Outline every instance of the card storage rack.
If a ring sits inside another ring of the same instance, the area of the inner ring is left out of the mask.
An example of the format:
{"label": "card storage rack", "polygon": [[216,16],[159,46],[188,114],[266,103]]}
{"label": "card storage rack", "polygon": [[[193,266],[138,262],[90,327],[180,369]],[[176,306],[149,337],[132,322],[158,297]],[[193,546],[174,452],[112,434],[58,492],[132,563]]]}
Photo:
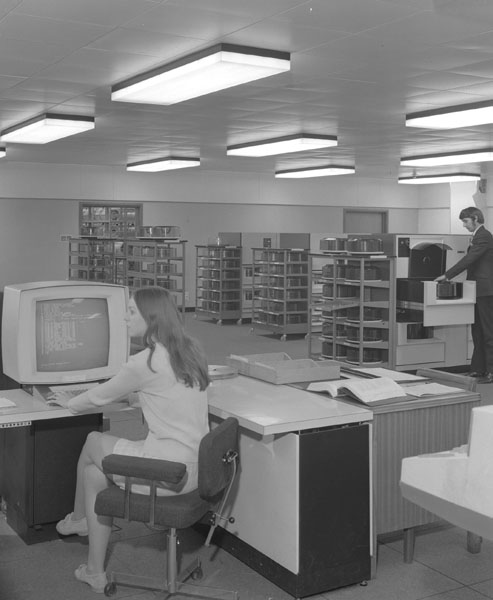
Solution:
{"label": "card storage rack", "polygon": [[355,365],[381,365],[392,368],[395,366],[395,263],[393,258],[371,256],[316,254],[310,254],[310,309],[309,356],[313,358],[338,360]]}
{"label": "card storage rack", "polygon": [[252,330],[259,329],[266,329],[281,335],[281,340],[286,340],[289,334],[308,334],[308,250],[294,249],[253,248],[253,291]]}
{"label": "card storage rack", "polygon": [[228,320],[234,320],[240,325],[242,321],[242,246],[216,245],[196,245],[196,317],[204,317],[215,320],[219,325]]}
{"label": "card storage rack", "polygon": [[69,280],[97,281],[129,286],[130,291],[149,286],[164,287],[170,291],[179,309],[185,312],[185,240],[173,241],[155,239],[143,240],[123,240],[72,238],[69,242]]}

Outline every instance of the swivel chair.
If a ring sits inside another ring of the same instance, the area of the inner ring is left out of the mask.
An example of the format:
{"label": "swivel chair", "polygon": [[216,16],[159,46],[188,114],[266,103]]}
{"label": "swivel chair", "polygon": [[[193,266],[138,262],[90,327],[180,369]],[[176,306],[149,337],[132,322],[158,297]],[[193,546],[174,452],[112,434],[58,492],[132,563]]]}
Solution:
{"label": "swivel chair", "polygon": [[[202,579],[202,570],[200,559],[195,559],[192,564],[178,574],[177,545],[177,529],[185,529],[199,522],[209,511],[213,511],[205,545],[209,546],[212,535],[217,525],[235,519],[223,517],[223,512],[237,471],[238,455],[238,420],[230,417],[206,434],[200,443],[199,454],[198,488],[189,493],[171,496],[157,496],[156,490],[159,480],[177,484],[185,476],[186,468],[185,464],[169,461],[112,454],[103,459],[103,469],[105,473],[125,476],[125,490],[114,485],[99,493],[96,499],[95,512],[99,515],[138,521],[154,526],[167,529],[167,572],[165,577],[149,577],[124,573],[110,573],[105,591],[107,597],[115,593],[117,584],[166,592],[169,597],[178,593],[201,597],[238,599],[237,592],[185,583],[187,578]],[[134,478],[147,481],[150,485],[150,495],[131,493],[131,485]],[[213,509],[219,505],[218,511]]]}

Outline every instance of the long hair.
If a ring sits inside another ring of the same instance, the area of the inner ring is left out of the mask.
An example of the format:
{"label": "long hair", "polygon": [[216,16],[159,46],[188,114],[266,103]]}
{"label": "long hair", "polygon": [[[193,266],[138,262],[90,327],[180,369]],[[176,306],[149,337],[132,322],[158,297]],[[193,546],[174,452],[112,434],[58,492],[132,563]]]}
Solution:
{"label": "long hair", "polygon": [[171,295],[166,289],[159,287],[147,287],[136,290],[133,296],[138,309],[147,324],[147,328],[143,338],[144,345],[149,348],[150,352],[147,363],[149,368],[153,371],[151,364],[157,342],[163,344],[169,354],[171,366],[176,378],[188,387],[199,385],[200,390],[205,390],[209,383],[207,360],[201,347],[196,340],[188,335],[184,329],[181,316],[178,311]]}

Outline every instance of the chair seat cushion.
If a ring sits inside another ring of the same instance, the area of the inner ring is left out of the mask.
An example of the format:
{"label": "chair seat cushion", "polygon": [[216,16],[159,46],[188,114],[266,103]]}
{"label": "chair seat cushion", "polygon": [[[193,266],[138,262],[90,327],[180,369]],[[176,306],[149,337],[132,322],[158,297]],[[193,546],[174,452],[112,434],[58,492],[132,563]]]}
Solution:
{"label": "chair seat cushion", "polygon": [[[170,496],[157,496],[155,507],[155,524],[180,529],[189,527],[201,519],[211,507],[210,503],[202,499],[197,489],[189,493]],[[95,505],[95,512],[100,515],[124,518],[125,514],[125,492],[115,484],[98,494]],[[129,519],[148,523],[150,520],[150,496],[143,494],[131,494],[129,504]]]}

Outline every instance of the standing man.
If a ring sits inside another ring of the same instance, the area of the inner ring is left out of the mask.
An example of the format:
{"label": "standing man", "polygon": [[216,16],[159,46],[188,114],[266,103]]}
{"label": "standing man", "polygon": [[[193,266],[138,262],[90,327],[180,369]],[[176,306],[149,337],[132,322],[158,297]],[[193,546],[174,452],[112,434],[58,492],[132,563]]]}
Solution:
{"label": "standing man", "polygon": [[475,207],[468,207],[461,211],[459,217],[466,229],[472,234],[471,243],[465,256],[434,281],[445,281],[454,277],[467,269],[467,279],[476,282],[475,320],[472,326],[472,335],[474,347],[471,363],[469,376],[478,377],[478,383],[493,383],[493,236],[484,226],[484,217],[482,211]]}

